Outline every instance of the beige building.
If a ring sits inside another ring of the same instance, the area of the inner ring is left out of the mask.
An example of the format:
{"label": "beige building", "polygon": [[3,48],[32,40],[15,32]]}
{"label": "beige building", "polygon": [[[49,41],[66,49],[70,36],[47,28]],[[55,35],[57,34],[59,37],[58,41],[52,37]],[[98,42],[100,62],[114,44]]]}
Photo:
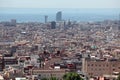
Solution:
{"label": "beige building", "polygon": [[83,71],[85,73],[90,77],[100,76],[107,75],[113,75],[113,73],[118,72],[120,72],[120,60],[107,60],[109,61],[101,60],[97,60],[85,59],[83,63],[83,68],[84,66]]}
{"label": "beige building", "polygon": [[66,70],[60,69],[55,69],[49,70],[51,69],[47,70],[42,69],[44,70],[38,69],[33,69],[31,72],[32,75],[38,75],[41,79],[44,78],[56,77],[57,78],[60,80],[62,80],[63,75],[66,73]]}

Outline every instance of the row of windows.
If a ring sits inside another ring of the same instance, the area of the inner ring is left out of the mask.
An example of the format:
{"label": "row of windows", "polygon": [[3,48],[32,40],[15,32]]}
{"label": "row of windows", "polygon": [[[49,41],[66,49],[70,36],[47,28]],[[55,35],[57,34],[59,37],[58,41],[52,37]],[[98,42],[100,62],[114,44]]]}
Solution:
{"label": "row of windows", "polygon": [[94,64],[89,64],[86,66],[94,66],[98,67],[96,66],[101,67],[108,67],[108,64],[102,64],[104,65],[98,64],[100,65]]}
{"label": "row of windows", "polygon": [[92,68],[91,67],[92,72],[93,70],[98,71],[99,71],[103,70],[104,71],[108,69],[104,69],[98,68],[100,69]]}
{"label": "row of windows", "polygon": [[[60,74],[38,74],[42,77],[51,77],[52,76],[60,78],[62,76],[64,76]],[[34,74],[36,74],[35,72]],[[61,76],[60,76],[60,75],[61,75]]]}
{"label": "row of windows", "polygon": [[[92,76],[96,75],[94,76],[103,75],[102,73],[96,73],[98,74],[94,73],[87,73],[91,76]],[[94,79],[97,80],[99,79]]]}
{"label": "row of windows", "polygon": [[[57,76],[58,74],[58,76],[63,74],[65,73],[54,73],[56,74],[52,73],[51,74],[49,73],[42,73],[43,76],[44,74],[49,76],[53,75],[51,76]],[[42,72],[37,71],[35,72],[32,73],[34,74],[40,74]]]}
{"label": "row of windows", "polygon": [[[89,70],[94,71],[92,70],[97,71],[102,71],[100,70],[105,71],[110,69],[102,68],[92,68]],[[117,70],[113,68],[112,70],[114,71]],[[120,69],[120,67],[117,68]]]}

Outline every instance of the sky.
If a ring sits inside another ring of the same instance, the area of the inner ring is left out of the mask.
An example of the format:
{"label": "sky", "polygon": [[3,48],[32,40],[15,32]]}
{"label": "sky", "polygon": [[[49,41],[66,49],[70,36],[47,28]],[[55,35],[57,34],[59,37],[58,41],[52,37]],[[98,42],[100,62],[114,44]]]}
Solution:
{"label": "sky", "polygon": [[120,0],[0,0],[0,8],[120,8]]}

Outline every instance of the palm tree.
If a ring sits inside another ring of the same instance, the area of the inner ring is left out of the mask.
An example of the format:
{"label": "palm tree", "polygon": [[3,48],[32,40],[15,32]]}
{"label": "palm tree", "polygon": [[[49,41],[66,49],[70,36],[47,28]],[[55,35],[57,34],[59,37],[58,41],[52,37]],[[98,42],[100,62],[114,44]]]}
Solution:
{"label": "palm tree", "polygon": [[63,77],[63,80],[83,80],[79,75],[79,74],[72,72],[68,72],[70,73],[66,73]]}

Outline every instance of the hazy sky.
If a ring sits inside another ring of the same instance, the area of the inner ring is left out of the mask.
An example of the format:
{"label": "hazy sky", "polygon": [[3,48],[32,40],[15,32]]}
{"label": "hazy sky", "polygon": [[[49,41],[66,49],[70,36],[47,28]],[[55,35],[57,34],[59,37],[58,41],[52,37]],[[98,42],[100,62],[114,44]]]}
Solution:
{"label": "hazy sky", "polygon": [[0,8],[7,8],[5,7],[10,8],[120,8],[120,0],[0,0]]}

